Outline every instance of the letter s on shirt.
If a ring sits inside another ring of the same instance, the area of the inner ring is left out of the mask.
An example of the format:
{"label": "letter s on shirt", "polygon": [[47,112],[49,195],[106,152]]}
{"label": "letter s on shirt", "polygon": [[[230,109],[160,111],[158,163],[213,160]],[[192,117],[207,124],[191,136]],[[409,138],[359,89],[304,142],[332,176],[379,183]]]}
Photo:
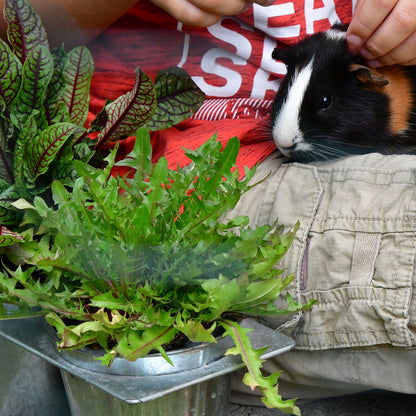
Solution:
{"label": "letter s on shirt", "polygon": [[[234,65],[245,66],[251,54],[252,48],[250,41],[246,37],[239,33],[224,27],[221,19],[218,23],[212,26],[208,27],[208,30],[214,37],[232,45],[236,48],[236,54],[232,53],[218,47],[208,50],[201,59],[201,68],[205,73],[217,75],[225,80],[225,84],[220,86],[208,84],[202,76],[196,76],[192,77],[195,83],[209,96],[224,97],[230,97],[236,95],[242,84],[242,77],[240,71],[234,70],[218,63],[218,58],[223,58],[230,59]],[[241,22],[237,22],[246,29],[252,30],[253,29]]]}

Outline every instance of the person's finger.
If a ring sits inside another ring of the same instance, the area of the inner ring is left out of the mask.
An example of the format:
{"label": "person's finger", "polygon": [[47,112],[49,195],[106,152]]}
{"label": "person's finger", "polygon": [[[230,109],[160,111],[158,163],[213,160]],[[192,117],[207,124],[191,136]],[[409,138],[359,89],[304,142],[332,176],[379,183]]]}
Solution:
{"label": "person's finger", "polygon": [[[209,12],[219,15],[236,15],[246,10],[253,2],[249,0],[226,0],[228,1],[220,0],[188,0],[193,4],[203,10]],[[260,1],[265,2],[265,0],[257,0]]]}
{"label": "person's finger", "polygon": [[[361,51],[364,58],[368,59],[381,57],[406,42],[406,40],[416,31],[416,2],[413,0],[400,0],[385,20],[375,32],[370,37],[365,43],[365,48]],[[408,54],[414,52],[409,50]]]}
{"label": "person's finger", "polygon": [[402,63],[400,64],[406,66],[411,66],[416,65],[416,58]]}
{"label": "person's finger", "polygon": [[387,66],[396,64],[407,65],[413,65],[416,60],[416,32],[415,32],[398,46],[386,54],[380,57],[373,59],[367,60],[367,63],[371,66],[375,67],[382,66]]}
{"label": "person's finger", "polygon": [[347,40],[352,51],[358,52],[365,42],[374,32],[386,18],[399,0],[361,0],[357,5],[347,32]]}
{"label": "person's finger", "polygon": [[190,1],[186,0],[151,0],[153,4],[164,10],[177,20],[187,25],[191,26],[206,27],[217,23],[221,19],[222,15],[202,9]]}
{"label": "person's finger", "polygon": [[236,15],[241,13],[249,8],[254,3],[263,6],[268,6],[274,4],[275,0],[226,0],[228,1],[220,0],[188,0],[188,1],[202,10],[218,15]]}
{"label": "person's finger", "polygon": [[248,9],[254,3],[263,6],[269,6],[274,4],[275,0],[193,0],[150,0],[154,4],[167,12],[177,20],[185,24],[192,26],[206,27],[216,23],[225,15],[236,15]]}

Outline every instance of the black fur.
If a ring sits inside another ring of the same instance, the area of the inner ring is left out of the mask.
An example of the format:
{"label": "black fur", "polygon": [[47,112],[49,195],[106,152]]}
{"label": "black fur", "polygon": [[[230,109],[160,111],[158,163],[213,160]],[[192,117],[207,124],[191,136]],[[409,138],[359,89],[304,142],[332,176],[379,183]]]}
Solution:
{"label": "black fur", "polygon": [[[318,33],[285,50],[274,50],[273,58],[284,61],[288,71],[275,98],[271,115],[273,123],[287,95],[294,73],[309,63],[314,56],[312,78],[305,93],[305,97],[301,107],[299,125],[306,143],[313,145],[314,151],[298,151],[295,145],[288,155],[293,159],[303,162],[372,152],[391,153],[414,153],[416,140],[413,130],[394,137],[389,132],[389,122],[390,118],[389,99],[380,89],[372,90],[366,88],[349,69],[351,64],[362,64],[362,58],[349,52],[345,39],[330,39],[323,33]],[[409,75],[416,79],[414,67],[408,69]],[[327,105],[329,100],[329,108],[322,108],[323,104]],[[324,96],[332,99],[323,100]],[[409,115],[411,119],[416,115]]]}

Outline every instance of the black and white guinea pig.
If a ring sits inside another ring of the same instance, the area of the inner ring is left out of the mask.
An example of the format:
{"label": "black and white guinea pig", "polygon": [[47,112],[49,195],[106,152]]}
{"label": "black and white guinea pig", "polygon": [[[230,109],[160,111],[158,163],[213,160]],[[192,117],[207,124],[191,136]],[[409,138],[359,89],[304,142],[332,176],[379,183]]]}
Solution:
{"label": "black and white guinea pig", "polygon": [[386,154],[405,153],[416,153],[416,67],[393,66],[376,69],[365,66],[360,56],[352,54],[348,49],[346,38],[346,26],[336,26],[328,31],[315,34],[286,49],[274,49],[273,58],[284,62],[287,67],[287,73],[276,95],[272,108],[271,122],[273,139],[280,152],[296,161],[305,162],[375,152]]}

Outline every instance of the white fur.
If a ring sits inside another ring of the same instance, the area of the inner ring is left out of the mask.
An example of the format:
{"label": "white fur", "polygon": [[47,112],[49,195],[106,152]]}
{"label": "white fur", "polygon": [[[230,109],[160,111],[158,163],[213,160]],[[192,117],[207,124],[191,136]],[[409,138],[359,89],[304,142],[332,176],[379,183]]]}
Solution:
{"label": "white fur", "polygon": [[296,150],[309,150],[311,146],[304,142],[304,138],[299,126],[300,111],[306,90],[309,84],[313,67],[313,58],[305,67],[295,73],[292,83],[289,87],[287,96],[274,122],[272,130],[272,135],[277,147],[285,154],[285,149],[288,149],[297,144]]}
{"label": "white fur", "polygon": [[337,41],[346,39],[346,32],[341,30],[335,29],[330,29],[325,32],[324,32],[326,37],[330,40],[332,40]]}

